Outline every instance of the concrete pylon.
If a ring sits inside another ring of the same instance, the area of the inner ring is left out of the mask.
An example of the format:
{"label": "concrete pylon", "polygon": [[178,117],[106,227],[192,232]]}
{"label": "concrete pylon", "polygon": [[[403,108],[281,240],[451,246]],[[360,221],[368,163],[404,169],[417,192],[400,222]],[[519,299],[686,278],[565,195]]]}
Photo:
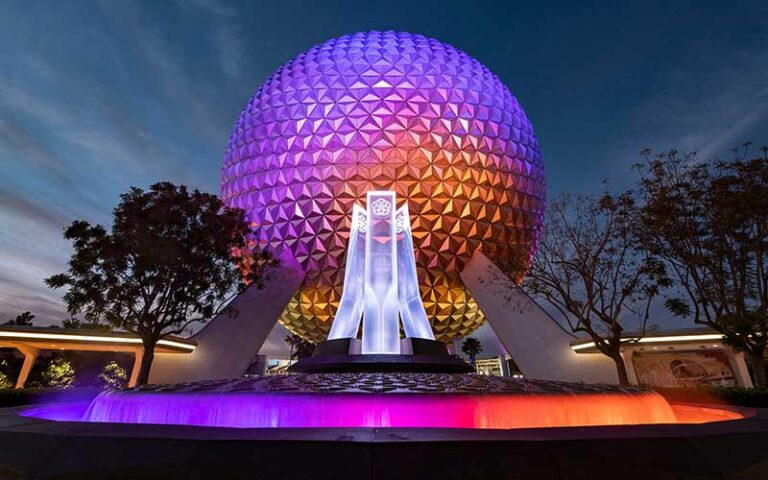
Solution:
{"label": "concrete pylon", "polygon": [[26,382],[38,356],[39,350],[32,347],[20,345],[16,347],[24,355],[24,359],[22,367],[15,384],[15,389],[21,389],[25,387]]}
{"label": "concrete pylon", "polygon": [[567,381],[581,381],[591,383],[617,383],[618,379],[613,362],[605,356],[577,354],[570,347],[570,343],[575,337],[558,324],[552,317],[526,294],[506,275],[484,255],[478,252],[464,268],[460,275],[465,285],[475,299],[494,332],[527,378]]}
{"label": "concrete pylon", "polygon": [[281,259],[281,263],[262,290],[252,286],[232,300],[227,310],[214,318],[199,332],[190,339],[197,341],[197,348],[191,354],[156,354],[150,374],[150,383],[173,383],[238,377],[242,376],[259,350],[292,297],[300,287],[305,275],[296,260],[285,254]]}

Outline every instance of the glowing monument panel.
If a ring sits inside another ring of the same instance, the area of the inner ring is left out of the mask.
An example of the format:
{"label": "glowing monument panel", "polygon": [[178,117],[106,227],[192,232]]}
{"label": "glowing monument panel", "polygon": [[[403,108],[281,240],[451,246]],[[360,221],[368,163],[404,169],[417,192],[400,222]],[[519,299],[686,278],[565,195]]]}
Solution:
{"label": "glowing monument panel", "polygon": [[417,338],[435,340],[420,294],[417,276],[409,214],[407,205],[403,205],[396,213],[396,231],[398,236],[397,245],[397,254],[398,298],[400,306],[400,313],[406,338]]}
{"label": "glowing monument panel", "polygon": [[338,307],[336,316],[327,339],[356,338],[359,328],[362,313],[365,271],[365,235],[367,231],[367,214],[357,205],[353,205],[352,225],[346,259],[346,266],[344,280],[344,291]]}
{"label": "glowing monument panel", "polygon": [[362,349],[363,354],[399,354],[399,323],[397,289],[395,214],[395,197],[393,192],[368,192],[368,223],[365,244],[366,263],[365,268],[365,285],[363,301],[364,307]]}
{"label": "glowing monument panel", "polygon": [[402,318],[406,338],[434,339],[419,292],[408,211],[406,205],[395,211],[395,192],[388,191],[368,192],[366,213],[356,204],[353,208],[353,223],[351,228],[342,298],[327,339],[356,338],[362,314],[363,317],[362,354],[400,354],[399,323]]}

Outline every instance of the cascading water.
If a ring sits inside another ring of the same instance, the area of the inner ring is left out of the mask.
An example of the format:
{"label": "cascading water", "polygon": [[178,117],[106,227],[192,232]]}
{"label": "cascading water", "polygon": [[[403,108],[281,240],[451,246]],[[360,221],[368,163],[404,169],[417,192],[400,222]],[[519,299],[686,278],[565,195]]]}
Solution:
{"label": "cascading water", "polygon": [[[87,406],[44,406],[27,409],[23,415],[55,420],[144,424],[165,424],[239,428],[371,428],[408,427],[496,429],[678,423],[680,419],[662,396],[643,388],[573,384],[545,381],[517,380],[461,374],[411,373],[337,373],[333,374],[303,374],[151,387],[101,393]],[[735,414],[702,416],[702,412],[688,410],[684,423],[740,418]]]}

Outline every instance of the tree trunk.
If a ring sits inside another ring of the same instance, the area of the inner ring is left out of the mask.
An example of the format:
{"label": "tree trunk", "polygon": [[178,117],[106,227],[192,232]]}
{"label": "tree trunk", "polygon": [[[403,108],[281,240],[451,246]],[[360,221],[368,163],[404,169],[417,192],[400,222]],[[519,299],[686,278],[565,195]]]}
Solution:
{"label": "tree trunk", "polygon": [[620,385],[625,386],[630,385],[629,381],[626,366],[623,357],[619,354],[611,357],[615,363],[619,382]]}
{"label": "tree trunk", "polygon": [[751,351],[748,355],[752,368],[752,377],[755,388],[768,388],[768,379],[766,376],[766,361],[763,354],[752,354]]}
{"label": "tree trunk", "polygon": [[154,358],[154,352],[156,341],[144,339],[143,342],[143,350],[141,367],[137,379],[137,385],[144,385],[148,383],[151,368]]}

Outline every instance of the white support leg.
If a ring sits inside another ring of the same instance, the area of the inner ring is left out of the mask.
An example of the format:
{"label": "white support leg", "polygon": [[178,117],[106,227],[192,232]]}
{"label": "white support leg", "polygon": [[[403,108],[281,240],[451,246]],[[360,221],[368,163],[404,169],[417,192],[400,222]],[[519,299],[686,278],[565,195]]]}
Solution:
{"label": "white support leg", "polygon": [[484,255],[476,253],[461,273],[461,278],[483,312],[494,332],[525,375],[530,378],[597,383],[617,383],[615,364],[605,356],[597,354],[579,354],[570,349],[570,343],[575,337],[565,330],[543,309],[530,298],[508,277]]}
{"label": "white support leg", "polygon": [[753,388],[753,383],[743,354],[736,352],[729,348],[724,348],[733,369],[738,385],[747,388]]}
{"label": "white support leg", "polygon": [[156,353],[150,375],[150,383],[171,383],[239,377],[243,375],[276,323],[281,314],[301,285],[305,275],[296,260],[286,254],[280,257],[281,263],[262,290],[253,286],[236,297],[230,304],[229,310],[223,312],[213,319],[199,332],[191,338],[198,344],[194,352],[188,354],[168,353]]}
{"label": "white support leg", "polygon": [[639,381],[637,375],[634,364],[634,349],[630,348],[626,348],[624,352],[621,354],[624,361],[628,379],[629,383],[634,385],[638,385]]}

